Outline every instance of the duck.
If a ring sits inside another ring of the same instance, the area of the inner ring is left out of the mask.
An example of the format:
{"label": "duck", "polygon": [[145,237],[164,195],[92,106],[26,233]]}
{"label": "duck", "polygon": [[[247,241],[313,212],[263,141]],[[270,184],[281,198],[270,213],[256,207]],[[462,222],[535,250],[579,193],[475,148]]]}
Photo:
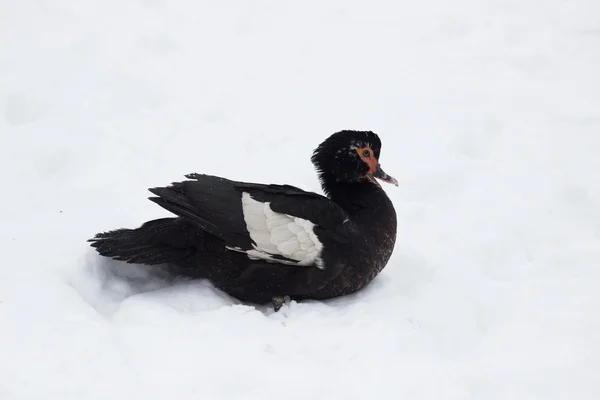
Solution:
{"label": "duck", "polygon": [[379,181],[398,186],[398,181],[383,170],[380,164],[381,142],[379,135],[371,131],[343,130],[331,135],[316,147],[311,157],[323,194],[309,191],[287,184],[267,184],[236,181],[217,176],[195,173],[184,175],[186,179],[166,186],[147,189],[153,194],[149,199],[175,216],[147,221],[135,229],[121,228],[99,233],[87,241],[102,256],[129,263],[151,266],[169,265],[186,277],[208,280],[218,289],[244,303],[271,304],[276,313],[286,301],[325,300],[356,293],[370,283],[386,266],[392,254],[396,241],[397,219],[394,207]]}

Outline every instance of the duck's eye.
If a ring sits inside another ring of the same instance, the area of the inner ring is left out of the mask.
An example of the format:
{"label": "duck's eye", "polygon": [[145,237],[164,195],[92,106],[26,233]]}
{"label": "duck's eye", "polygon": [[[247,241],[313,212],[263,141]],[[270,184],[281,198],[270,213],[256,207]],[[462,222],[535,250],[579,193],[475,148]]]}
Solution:
{"label": "duck's eye", "polygon": [[362,152],[363,156],[370,158],[371,154],[369,150],[367,149],[366,149]]}

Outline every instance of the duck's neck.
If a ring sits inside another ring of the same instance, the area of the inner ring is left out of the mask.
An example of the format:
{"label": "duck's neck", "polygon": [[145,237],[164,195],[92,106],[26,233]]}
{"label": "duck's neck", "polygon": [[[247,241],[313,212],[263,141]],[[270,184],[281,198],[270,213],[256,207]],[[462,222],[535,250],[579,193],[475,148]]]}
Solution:
{"label": "duck's neck", "polygon": [[349,214],[350,219],[369,230],[374,229],[380,229],[387,226],[395,232],[396,226],[396,214],[392,203],[382,188],[367,180],[356,182],[338,182],[334,180],[322,179],[323,189],[327,192],[330,199],[335,202]]}

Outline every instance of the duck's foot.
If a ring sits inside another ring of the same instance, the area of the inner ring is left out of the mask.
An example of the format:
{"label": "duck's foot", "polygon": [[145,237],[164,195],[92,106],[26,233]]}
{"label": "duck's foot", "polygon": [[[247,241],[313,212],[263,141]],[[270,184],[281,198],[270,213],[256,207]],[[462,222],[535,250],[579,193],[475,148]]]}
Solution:
{"label": "duck's foot", "polygon": [[274,296],[273,298],[272,296],[272,301],[273,307],[275,312],[279,311],[285,302],[285,297],[283,296]]}

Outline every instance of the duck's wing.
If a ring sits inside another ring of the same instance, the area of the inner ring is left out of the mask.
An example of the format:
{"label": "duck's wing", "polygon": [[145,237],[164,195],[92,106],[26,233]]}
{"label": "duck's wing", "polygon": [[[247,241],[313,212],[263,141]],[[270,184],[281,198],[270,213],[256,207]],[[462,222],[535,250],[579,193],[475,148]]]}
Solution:
{"label": "duck's wing", "polygon": [[270,185],[238,182],[219,177],[200,174],[185,175],[190,180],[174,183],[167,187],[153,188],[149,190],[157,196],[149,199],[179,216],[192,222],[203,230],[218,237],[223,240],[228,250],[245,253],[251,259],[291,265],[324,267],[321,255],[323,249],[328,243],[344,241],[347,229],[340,229],[350,220],[345,211],[327,197],[288,185]]}

